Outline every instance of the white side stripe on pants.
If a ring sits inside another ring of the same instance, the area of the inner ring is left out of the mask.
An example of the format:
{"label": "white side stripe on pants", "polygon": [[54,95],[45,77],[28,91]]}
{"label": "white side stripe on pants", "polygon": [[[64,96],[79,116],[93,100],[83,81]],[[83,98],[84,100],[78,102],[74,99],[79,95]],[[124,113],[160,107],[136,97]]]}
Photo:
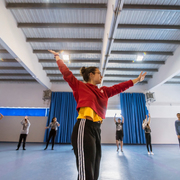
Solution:
{"label": "white side stripe on pants", "polygon": [[80,122],[78,130],[77,146],[78,152],[78,166],[79,176],[79,180],[83,180],[87,179],[85,177],[85,168],[84,153],[84,131],[86,119],[81,119]]}

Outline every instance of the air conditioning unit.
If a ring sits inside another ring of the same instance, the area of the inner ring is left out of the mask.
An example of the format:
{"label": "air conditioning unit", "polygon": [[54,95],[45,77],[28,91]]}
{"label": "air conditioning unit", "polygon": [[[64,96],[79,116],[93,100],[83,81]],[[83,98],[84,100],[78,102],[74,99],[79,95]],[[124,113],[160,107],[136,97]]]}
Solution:
{"label": "air conditioning unit", "polygon": [[155,98],[155,93],[153,92],[147,92],[146,94],[145,92],[146,102],[151,102],[151,103],[157,100]]}
{"label": "air conditioning unit", "polygon": [[51,97],[51,90],[46,90],[44,91],[43,92],[43,98],[42,98],[45,102],[46,100],[50,101]]}

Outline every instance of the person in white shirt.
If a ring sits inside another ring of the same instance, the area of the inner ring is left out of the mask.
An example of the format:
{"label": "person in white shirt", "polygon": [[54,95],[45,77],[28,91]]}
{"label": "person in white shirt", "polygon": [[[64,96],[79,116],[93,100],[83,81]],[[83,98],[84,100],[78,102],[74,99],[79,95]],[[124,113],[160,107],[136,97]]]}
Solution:
{"label": "person in white shirt", "polygon": [[21,133],[19,138],[19,142],[17,146],[17,149],[15,150],[19,150],[19,148],[21,145],[22,139],[23,141],[23,150],[27,150],[25,148],[26,139],[29,132],[29,128],[31,124],[30,123],[28,119],[28,116],[24,116],[26,117],[21,121],[22,126]]}

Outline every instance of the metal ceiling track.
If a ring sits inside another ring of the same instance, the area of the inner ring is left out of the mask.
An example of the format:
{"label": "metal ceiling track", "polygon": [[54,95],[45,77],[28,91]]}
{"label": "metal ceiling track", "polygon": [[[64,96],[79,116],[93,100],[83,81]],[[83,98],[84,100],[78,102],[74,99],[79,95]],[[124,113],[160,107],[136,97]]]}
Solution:
{"label": "metal ceiling track", "polygon": [[169,29],[179,30],[180,28],[180,26],[178,25],[155,25],[151,24],[147,25],[137,24],[118,24],[117,30],[118,29],[162,29],[171,30]]}
{"label": "metal ceiling track", "polygon": [[150,10],[156,10],[171,11],[180,11],[180,6],[163,5],[148,5],[150,4],[146,5],[132,4],[124,4],[123,9],[124,10],[134,10],[132,11],[137,10],[147,10],[145,11]]}
{"label": "metal ceiling track", "polygon": [[102,29],[104,28],[104,24],[99,24],[95,23],[97,24],[91,23],[93,24],[89,23],[18,23],[17,27],[22,28],[87,28],[91,29],[96,28],[102,28]]}
{"label": "metal ceiling track", "polygon": [[65,42],[72,43],[70,42],[75,43],[85,42],[94,43],[102,43],[102,39],[98,39],[86,38],[87,39],[79,38],[28,38],[27,37],[26,42],[61,42],[61,43]]}
{"label": "metal ceiling track", "polygon": [[105,3],[106,4],[94,3],[95,4],[89,3],[6,3],[6,8],[9,9],[95,9],[99,10],[100,9],[105,9],[106,11],[107,7],[107,4]]}

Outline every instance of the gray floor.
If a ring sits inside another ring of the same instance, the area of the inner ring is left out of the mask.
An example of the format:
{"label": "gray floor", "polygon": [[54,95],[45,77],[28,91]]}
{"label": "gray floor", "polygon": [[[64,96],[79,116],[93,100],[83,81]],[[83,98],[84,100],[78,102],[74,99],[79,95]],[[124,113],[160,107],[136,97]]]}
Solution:
{"label": "gray floor", "polygon": [[[100,175],[99,180],[180,180],[180,151],[177,145],[153,145],[154,156],[148,156],[147,154],[145,145],[128,145],[124,146],[124,153],[116,152],[116,145],[102,145],[102,157]],[[77,173],[75,163],[75,158],[72,149],[71,145],[55,145],[55,151],[49,150],[43,151],[45,145],[41,144],[37,144],[27,143],[26,151],[21,150],[15,151],[17,143],[0,143],[0,180],[50,180],[54,179],[59,180],[77,180]]]}

